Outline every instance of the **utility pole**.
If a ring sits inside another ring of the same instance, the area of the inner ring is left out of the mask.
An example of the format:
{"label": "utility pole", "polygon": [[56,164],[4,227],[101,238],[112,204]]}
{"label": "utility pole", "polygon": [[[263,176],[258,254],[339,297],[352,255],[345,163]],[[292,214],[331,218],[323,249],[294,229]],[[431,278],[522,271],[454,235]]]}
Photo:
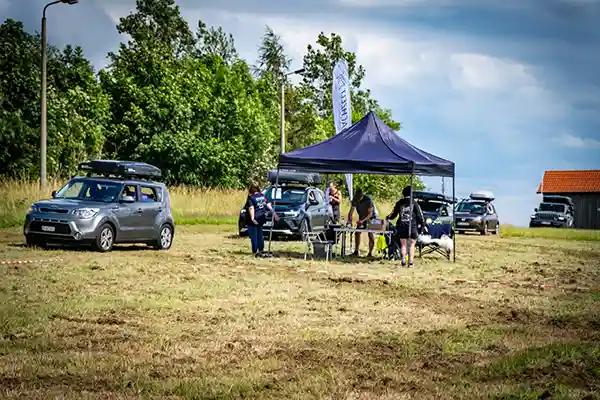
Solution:
{"label": "utility pole", "polygon": [[43,9],[41,25],[41,57],[42,61],[41,70],[41,95],[40,99],[41,103],[41,117],[40,160],[40,187],[43,189],[46,183],[46,169],[47,147],[47,126],[46,122],[47,106],[47,54],[46,49],[47,43],[46,20],[46,11],[49,6],[60,3],[72,5],[77,4],[79,0],[57,0],[48,3]]}
{"label": "utility pole", "polygon": [[285,78],[288,76],[305,72],[304,68],[282,75],[281,88],[281,94],[280,105],[281,105],[280,112],[280,154],[285,153],[285,82],[286,82]]}

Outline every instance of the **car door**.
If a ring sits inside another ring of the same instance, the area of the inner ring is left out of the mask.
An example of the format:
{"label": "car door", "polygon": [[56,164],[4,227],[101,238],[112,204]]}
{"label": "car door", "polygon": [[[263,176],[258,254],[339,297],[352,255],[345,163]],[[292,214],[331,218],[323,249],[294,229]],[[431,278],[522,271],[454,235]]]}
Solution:
{"label": "car door", "polygon": [[488,229],[492,230],[495,229],[496,225],[498,221],[498,217],[495,208],[493,204],[490,204],[489,207],[490,207],[489,211],[488,220]]}
{"label": "car door", "polygon": [[[126,184],[119,195],[119,202],[113,209],[113,213],[117,219],[119,226],[117,236],[117,241],[129,241],[134,239],[139,229],[141,214],[139,210],[139,194],[136,185]],[[133,199],[133,201],[127,201],[123,198],[130,195]]]}
{"label": "car door", "polygon": [[318,216],[318,230],[324,230],[326,224],[328,219],[328,207],[325,201],[324,194],[319,190],[314,190],[315,198],[318,203],[317,210],[316,212]]}
{"label": "car door", "polygon": [[140,194],[139,210],[141,208],[140,219],[139,237],[135,239],[152,239],[156,238],[159,226],[157,226],[159,214],[162,212],[162,203],[160,202],[159,191],[157,187],[151,185],[139,184]]}

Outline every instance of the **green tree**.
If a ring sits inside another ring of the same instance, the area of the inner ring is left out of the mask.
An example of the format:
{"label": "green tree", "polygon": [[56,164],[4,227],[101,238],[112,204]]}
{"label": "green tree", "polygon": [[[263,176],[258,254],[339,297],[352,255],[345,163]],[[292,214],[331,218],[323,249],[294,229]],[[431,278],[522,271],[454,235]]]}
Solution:
{"label": "green tree", "polygon": [[[108,114],[108,99],[101,91],[89,61],[85,59],[81,48],[68,46],[61,51],[50,44],[47,48],[48,84],[47,110],[48,148],[48,174],[56,176],[66,176],[74,172],[78,162],[99,155],[104,140],[105,124]],[[40,59],[41,49],[39,36],[25,32],[21,23],[8,19],[0,27],[0,114],[0,175],[11,177],[37,177],[39,173],[40,101]]]}
{"label": "green tree", "polygon": [[204,22],[200,21],[198,23],[198,30],[196,35],[197,45],[197,55],[208,63],[214,57],[219,58],[230,66],[239,59],[239,56],[236,49],[234,39],[232,35],[225,32],[221,26],[217,27],[208,27]]}
{"label": "green tree", "polygon": [[[259,91],[260,85],[253,79],[245,62],[233,57],[236,48],[229,48],[226,61],[213,50],[221,47],[203,47],[207,42],[192,43],[194,51],[187,53],[178,50],[183,38],[188,38],[188,30],[171,0],[148,0],[154,7],[140,8],[120,21],[119,31],[129,34],[133,39],[127,44],[122,44],[117,54],[111,54],[111,64],[101,75],[102,85],[112,98],[111,104],[113,131],[107,142],[107,153],[119,158],[125,157],[150,162],[162,168],[167,182],[206,186],[242,187],[259,172],[264,175],[264,158],[273,139],[267,123],[264,104]],[[204,34],[221,36],[227,37],[222,30],[205,29]],[[136,30],[166,32],[161,36],[138,34]],[[156,10],[170,17],[167,19],[145,14]],[[146,27],[144,23],[155,25],[158,20],[165,26]],[[198,55],[197,49],[206,49]],[[167,32],[171,28],[180,32]]]}

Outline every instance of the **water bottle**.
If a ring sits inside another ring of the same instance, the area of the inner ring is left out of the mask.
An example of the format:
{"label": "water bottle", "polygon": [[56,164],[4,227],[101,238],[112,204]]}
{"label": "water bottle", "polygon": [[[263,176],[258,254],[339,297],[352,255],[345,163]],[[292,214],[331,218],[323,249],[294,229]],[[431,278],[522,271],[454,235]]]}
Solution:
{"label": "water bottle", "polygon": [[341,219],[341,227],[344,228],[345,228],[345,222],[343,216]]}

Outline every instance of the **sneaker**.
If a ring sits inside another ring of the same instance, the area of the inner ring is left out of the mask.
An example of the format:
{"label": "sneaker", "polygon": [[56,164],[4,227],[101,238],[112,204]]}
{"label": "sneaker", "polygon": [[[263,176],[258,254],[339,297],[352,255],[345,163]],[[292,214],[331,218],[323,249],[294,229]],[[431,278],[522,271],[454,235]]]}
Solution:
{"label": "sneaker", "polygon": [[401,261],[401,266],[405,267],[406,266],[406,262],[403,258]]}
{"label": "sneaker", "polygon": [[414,267],[414,263],[412,261],[408,263],[408,266],[409,268]]}
{"label": "sneaker", "polygon": [[355,250],[352,254],[352,256],[359,257],[360,254],[358,250]]}

